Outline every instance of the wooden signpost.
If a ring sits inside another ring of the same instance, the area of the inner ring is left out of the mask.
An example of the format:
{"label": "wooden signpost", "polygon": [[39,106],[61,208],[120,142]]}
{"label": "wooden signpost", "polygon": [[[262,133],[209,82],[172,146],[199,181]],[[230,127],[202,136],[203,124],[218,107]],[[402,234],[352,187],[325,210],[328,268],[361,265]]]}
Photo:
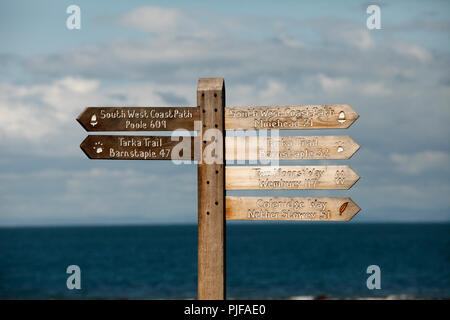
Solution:
{"label": "wooden signpost", "polygon": [[[297,190],[350,189],[360,177],[347,165],[269,166],[225,166],[225,160],[239,161],[307,160],[348,159],[359,149],[359,145],[348,136],[234,136],[225,136],[225,130],[281,130],[336,129],[348,128],[359,116],[349,105],[265,106],[225,107],[225,87],[223,78],[199,79],[197,93],[197,107],[87,107],[76,120],[89,132],[126,131],[173,131],[174,136],[126,135],[90,135],[79,145],[89,159],[134,160],[188,160],[197,160],[198,171],[198,300],[225,299],[225,248],[226,220],[348,221],[361,209],[348,197],[248,197],[226,196],[226,190]],[[196,132],[196,136],[175,136],[177,128]]]}
{"label": "wooden signpost", "polygon": [[[224,163],[223,159],[224,149],[223,139],[224,135],[224,124],[225,88],[223,78],[199,79],[197,94],[197,103],[201,109],[202,131],[197,133],[201,136],[201,160],[198,165],[198,299],[204,300],[213,299],[224,300],[226,295],[225,276],[225,184]],[[215,154],[217,162],[209,164],[206,157],[210,155],[206,149],[209,144],[216,145]],[[220,133],[221,141],[209,141],[205,133],[209,130]]]}

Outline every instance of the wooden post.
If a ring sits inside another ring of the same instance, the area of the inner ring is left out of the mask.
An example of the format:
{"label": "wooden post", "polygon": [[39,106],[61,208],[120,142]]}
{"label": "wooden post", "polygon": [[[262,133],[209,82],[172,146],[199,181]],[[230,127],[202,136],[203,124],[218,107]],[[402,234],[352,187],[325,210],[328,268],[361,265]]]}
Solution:
{"label": "wooden post", "polygon": [[[225,136],[224,127],[225,87],[223,78],[205,78],[199,79],[197,93],[197,103],[200,109],[200,116],[202,124],[200,143],[201,157],[198,166],[198,300],[225,300],[225,176],[224,172],[225,162]],[[211,155],[209,151],[214,143],[223,150],[215,162],[211,164],[206,158]],[[210,141],[211,134],[216,137],[220,134],[219,141]],[[213,129],[210,135],[205,135],[209,129]],[[206,147],[208,152],[203,153]]]}

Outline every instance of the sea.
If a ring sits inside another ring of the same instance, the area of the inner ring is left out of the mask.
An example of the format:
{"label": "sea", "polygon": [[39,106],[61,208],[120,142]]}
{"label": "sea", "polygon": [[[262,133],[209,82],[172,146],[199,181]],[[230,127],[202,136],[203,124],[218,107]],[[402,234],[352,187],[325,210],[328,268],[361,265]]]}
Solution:
{"label": "sea", "polygon": [[[226,295],[228,299],[450,299],[450,223],[437,224],[321,223],[273,223],[253,222],[247,223],[227,223],[226,242]],[[44,227],[0,228],[0,299],[195,299],[197,290],[197,225],[159,225],[158,226]],[[66,270],[71,264],[80,267],[80,289],[68,289],[66,280],[73,275]],[[371,270],[368,266],[378,266],[379,272]]]}

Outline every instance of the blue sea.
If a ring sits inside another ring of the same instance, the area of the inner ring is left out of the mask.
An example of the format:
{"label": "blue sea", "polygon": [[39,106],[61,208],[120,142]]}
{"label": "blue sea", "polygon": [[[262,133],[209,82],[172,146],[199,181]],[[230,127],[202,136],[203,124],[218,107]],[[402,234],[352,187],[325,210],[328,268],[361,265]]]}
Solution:
{"label": "blue sea", "polygon": [[[372,224],[350,223],[343,224],[297,223],[228,223],[226,238],[226,277],[227,299],[307,299],[321,297],[332,299],[339,298],[450,298],[450,224]],[[171,226],[48,227],[22,228],[0,228],[0,298],[5,299],[192,299],[196,297],[197,275],[197,227],[193,225]],[[78,265],[81,270],[81,290],[68,290],[66,286],[66,268],[70,265]],[[369,290],[365,283],[370,275],[366,273],[368,265],[379,265],[381,272],[381,289]]]}

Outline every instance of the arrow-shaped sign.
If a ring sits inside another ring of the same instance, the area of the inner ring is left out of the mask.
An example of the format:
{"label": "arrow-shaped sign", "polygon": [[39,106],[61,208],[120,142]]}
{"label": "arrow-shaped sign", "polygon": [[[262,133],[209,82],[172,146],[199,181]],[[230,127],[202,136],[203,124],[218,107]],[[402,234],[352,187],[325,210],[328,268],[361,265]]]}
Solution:
{"label": "arrow-shaped sign", "polygon": [[[285,106],[225,107],[225,130],[266,129],[279,129],[283,130],[304,129],[330,129],[347,128],[360,117],[349,105],[317,105]],[[178,129],[184,129],[190,131],[194,130],[194,121],[200,119],[198,107],[185,107],[178,106],[174,107],[87,107],[76,120],[88,131],[170,131]]]}
{"label": "arrow-shaped sign", "polygon": [[262,129],[279,129],[283,130],[302,129],[331,129],[348,128],[351,124],[357,120],[359,116],[349,105],[344,104],[342,105],[312,105],[290,106],[258,106],[252,107],[248,106],[240,107],[229,107],[225,108],[225,130]]}
{"label": "arrow-shaped sign", "polygon": [[89,135],[81,144],[80,146],[84,153],[91,159],[132,160],[194,160],[194,150],[193,137],[176,137],[181,141],[172,141],[172,137],[168,136],[129,136],[107,135]]}
{"label": "arrow-shaped sign", "polygon": [[349,159],[360,147],[353,139],[348,136],[302,136],[258,137],[254,136],[248,137],[237,137],[230,136],[226,138],[225,148],[226,146],[226,160],[302,160],[325,159]]}
{"label": "arrow-shaped sign", "polygon": [[178,129],[184,129],[190,131],[194,131],[194,121],[200,119],[199,114],[199,108],[193,107],[88,107],[78,116],[77,121],[88,131],[170,131]]}
{"label": "arrow-shaped sign", "polygon": [[348,166],[253,166],[226,166],[226,190],[258,190],[317,189],[350,189],[360,177]]}
{"label": "arrow-shaped sign", "polygon": [[347,221],[351,219],[359,212],[360,208],[350,198],[320,197],[244,197],[226,196],[226,220],[282,220],[289,221],[293,220],[316,221]]}

